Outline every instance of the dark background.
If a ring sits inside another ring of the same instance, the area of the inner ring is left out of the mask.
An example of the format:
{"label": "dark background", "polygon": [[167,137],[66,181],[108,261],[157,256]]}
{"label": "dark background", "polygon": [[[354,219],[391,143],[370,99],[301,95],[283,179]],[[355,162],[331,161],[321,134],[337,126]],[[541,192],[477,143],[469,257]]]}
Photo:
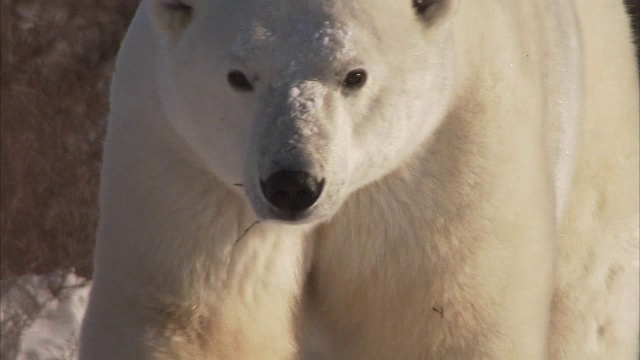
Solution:
{"label": "dark background", "polygon": [[[4,279],[28,273],[48,273],[58,269],[73,269],[82,276],[90,277],[92,253],[98,216],[97,194],[102,145],[106,125],[108,85],[118,46],[137,5],[138,0],[1,0],[0,157],[0,278]],[[628,0],[630,11],[637,17],[640,9],[639,0]],[[636,39],[638,30],[636,19]]]}

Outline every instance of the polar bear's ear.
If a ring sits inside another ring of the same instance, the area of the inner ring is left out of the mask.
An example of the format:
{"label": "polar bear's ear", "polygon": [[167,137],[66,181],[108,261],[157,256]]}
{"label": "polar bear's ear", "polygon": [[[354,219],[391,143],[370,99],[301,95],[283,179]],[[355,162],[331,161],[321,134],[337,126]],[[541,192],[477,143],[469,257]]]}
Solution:
{"label": "polar bear's ear", "polygon": [[193,16],[193,5],[190,0],[152,0],[151,11],[155,24],[164,32],[168,33],[171,37],[175,37],[183,30],[184,30],[191,21]]}
{"label": "polar bear's ear", "polygon": [[459,0],[412,0],[412,5],[414,10],[419,17],[423,21],[428,24],[438,23],[451,17],[457,7]]}

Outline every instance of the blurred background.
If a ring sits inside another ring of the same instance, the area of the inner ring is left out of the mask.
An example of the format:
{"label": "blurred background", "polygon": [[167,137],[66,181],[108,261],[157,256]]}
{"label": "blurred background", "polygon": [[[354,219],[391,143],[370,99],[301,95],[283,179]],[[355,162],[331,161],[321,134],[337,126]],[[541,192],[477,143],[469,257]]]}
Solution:
{"label": "blurred background", "polygon": [[[97,196],[102,144],[105,132],[109,81],[118,47],[139,0],[2,0],[1,38],[2,52],[0,110],[1,133],[0,170],[1,175],[0,224],[0,242],[1,246],[0,279],[31,273],[48,273],[57,269],[75,269],[76,273],[86,277],[91,275],[91,258],[98,215]],[[631,12],[636,15],[640,9],[639,0],[627,0]]]}
{"label": "blurred background", "polygon": [[79,327],[86,307],[92,269],[92,256],[98,217],[97,195],[103,138],[105,134],[109,83],[119,45],[138,4],[138,0],[0,0],[0,42],[1,46],[0,99],[0,360],[77,359]]}
{"label": "blurred background", "polygon": [[0,242],[1,246],[0,277],[4,279],[30,273],[49,273],[57,269],[74,269],[78,274],[89,277],[91,273],[91,258],[98,216],[97,195],[102,146],[106,125],[109,81],[119,44],[138,4],[138,0],[1,0],[1,72],[0,117],[1,121],[0,182]]}

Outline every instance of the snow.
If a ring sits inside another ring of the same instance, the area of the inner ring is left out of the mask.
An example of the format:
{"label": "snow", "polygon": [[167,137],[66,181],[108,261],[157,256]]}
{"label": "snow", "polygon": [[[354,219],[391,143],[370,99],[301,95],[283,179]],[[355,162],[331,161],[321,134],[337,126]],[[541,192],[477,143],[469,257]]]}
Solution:
{"label": "snow", "polygon": [[2,336],[2,345],[0,349],[0,358],[8,360],[42,360],[61,359],[65,360],[76,359],[78,354],[78,336],[81,323],[87,304],[90,287],[90,283],[84,279],[72,273],[57,272],[52,274],[39,276],[33,275],[23,276],[15,279],[5,280],[1,283],[0,312],[0,328]]}

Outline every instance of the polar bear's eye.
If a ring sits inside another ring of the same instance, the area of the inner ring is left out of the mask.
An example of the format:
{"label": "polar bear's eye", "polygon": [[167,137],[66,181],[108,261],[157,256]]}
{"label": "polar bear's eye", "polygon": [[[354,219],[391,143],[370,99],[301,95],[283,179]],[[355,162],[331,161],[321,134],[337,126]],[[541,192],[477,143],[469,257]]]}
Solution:
{"label": "polar bear's eye", "polygon": [[365,83],[367,79],[367,72],[363,69],[356,69],[349,72],[346,76],[343,81],[343,85],[347,88],[353,89],[362,87]]}
{"label": "polar bear's eye", "polygon": [[247,78],[245,74],[238,70],[232,70],[227,74],[227,79],[230,85],[237,90],[242,91],[253,91],[253,86]]}
{"label": "polar bear's eye", "polygon": [[438,22],[438,19],[445,19],[449,18],[451,14],[455,13],[454,8],[454,1],[446,0],[412,0],[412,6],[417,15],[429,24],[433,24]]}
{"label": "polar bear's eye", "polygon": [[434,0],[413,0],[413,7],[418,14],[424,14],[429,7],[434,3]]}

